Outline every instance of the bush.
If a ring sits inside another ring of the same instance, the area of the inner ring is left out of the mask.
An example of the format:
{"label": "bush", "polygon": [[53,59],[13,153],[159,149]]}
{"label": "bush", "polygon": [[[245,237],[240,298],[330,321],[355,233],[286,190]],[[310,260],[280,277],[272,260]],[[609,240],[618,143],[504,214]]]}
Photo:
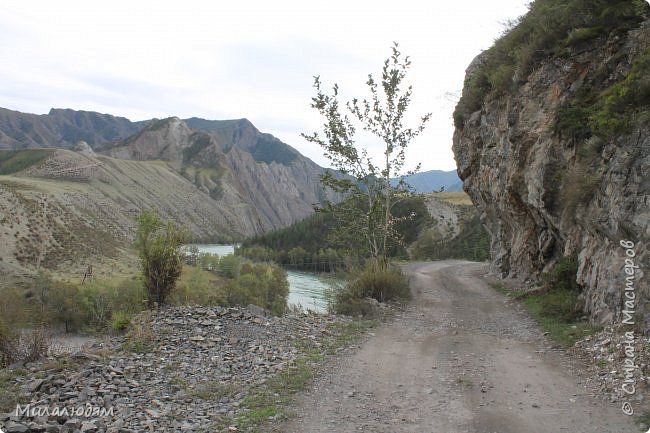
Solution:
{"label": "bush", "polygon": [[488,79],[492,92],[496,95],[498,95],[509,91],[513,83],[513,76],[515,71],[513,65],[509,64],[502,64],[493,71],[489,73]]}
{"label": "bush", "polygon": [[112,315],[111,320],[111,329],[121,332],[127,329],[131,322],[131,314],[123,311],[118,311]]}
{"label": "bush", "polygon": [[8,324],[10,323],[14,326],[24,326],[30,323],[33,316],[36,316],[32,312],[34,309],[33,305],[30,305],[24,294],[21,294],[16,288],[7,288],[0,290],[0,321],[3,321]]}
{"label": "bush", "polygon": [[226,300],[229,306],[245,306],[249,304],[253,304],[266,309],[276,315],[282,315],[286,310],[289,291],[289,287],[286,271],[278,266],[267,264],[254,264],[246,263],[241,268],[241,275],[237,278],[226,285]]}
{"label": "bush", "polygon": [[242,264],[242,260],[240,257],[233,255],[228,255],[221,257],[218,267],[219,274],[227,278],[231,278],[232,279],[236,278],[240,275],[240,271]]}
{"label": "bush", "polygon": [[170,294],[169,301],[170,305],[215,305],[222,304],[224,299],[223,291],[219,283],[219,277],[212,272],[200,267],[196,267],[186,266],[175,290]]}
{"label": "bush", "polygon": [[559,260],[558,261],[550,272],[544,273],[541,278],[543,282],[545,291],[550,291],[554,290],[579,292],[580,288],[577,282],[577,278],[578,262],[577,255],[573,254],[564,257]]}
{"label": "bush", "polygon": [[551,271],[542,275],[543,288],[540,300],[540,308],[542,314],[559,322],[569,323],[575,321],[582,315],[582,311],[578,306],[578,297],[580,290],[576,277],[578,266],[577,255],[573,254],[560,258]]}
{"label": "bush", "polygon": [[391,267],[384,267],[375,261],[368,261],[365,266],[351,270],[348,283],[337,291],[334,296],[334,311],[340,314],[356,314],[367,315],[373,311],[373,302],[367,300],[372,299],[379,302],[397,301],[409,299],[411,295],[408,283],[399,269]]}
{"label": "bush", "polygon": [[0,367],[4,367],[19,362],[33,362],[47,355],[50,345],[50,340],[45,330],[41,327],[29,330],[22,330],[13,328],[7,323],[0,320]]}
{"label": "bush", "polygon": [[143,287],[139,280],[126,280],[114,287],[105,282],[97,281],[84,285],[79,288],[79,300],[83,313],[83,318],[85,325],[94,330],[99,331],[112,327],[112,320],[113,314],[119,313],[132,315],[141,311],[145,307],[146,295]]}
{"label": "bush", "polygon": [[47,319],[50,324],[63,324],[66,333],[80,326],[83,322],[84,312],[80,304],[79,290],[77,286],[67,283],[53,283],[49,292],[48,292],[45,306]]}
{"label": "bush", "polygon": [[591,40],[599,36],[603,33],[603,29],[598,27],[584,27],[582,28],[577,28],[571,31],[567,37],[566,40],[567,45],[578,45],[586,41]]}
{"label": "bush", "polygon": [[176,281],[181,276],[183,252],[181,246],[185,238],[185,231],[172,222],[163,222],[153,211],[143,211],[137,219],[137,227],[135,245],[140,257],[144,285],[148,293],[148,304],[150,308],[163,306],[166,302],[168,295],[175,287]]}
{"label": "bush", "polygon": [[565,175],[561,190],[561,201],[564,206],[564,211],[566,216],[575,220],[578,207],[588,205],[602,183],[602,177],[598,174],[591,174],[589,168],[583,164],[578,163],[569,169]]}

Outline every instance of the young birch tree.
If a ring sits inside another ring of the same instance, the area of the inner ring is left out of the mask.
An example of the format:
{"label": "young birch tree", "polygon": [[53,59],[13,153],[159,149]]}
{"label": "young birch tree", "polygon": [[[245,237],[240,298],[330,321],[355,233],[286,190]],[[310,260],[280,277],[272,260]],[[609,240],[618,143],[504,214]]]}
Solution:
{"label": "young birch tree", "polygon": [[[394,43],[391,56],[385,60],[379,82],[370,73],[366,82],[370,96],[361,100],[355,98],[341,106],[338,85],[334,84],[331,94],[324,93],[319,76],[315,77],[314,86],[316,93],[311,105],[325,118],[322,133],[301,134],[308,141],[320,145],[336,170],[344,175],[328,172],[321,178],[322,183],[335,191],[347,194],[350,198],[338,208],[342,238],[355,238],[361,239],[367,250],[367,254],[382,265],[386,265],[389,242],[398,237],[391,210],[404,183],[394,188],[389,180],[414,173],[419,167],[412,171],[404,172],[406,150],[411,141],[420,134],[431,117],[430,112],[422,117],[415,128],[405,127],[405,115],[412,97],[412,85],[402,86],[411,63],[408,56],[403,57],[398,48],[398,43]],[[375,162],[365,147],[358,146],[355,140],[357,125],[380,140],[383,146],[383,157],[381,162]]]}
{"label": "young birch tree", "polygon": [[181,246],[185,238],[185,231],[172,222],[164,223],[153,211],[145,210],[137,217],[137,227],[135,243],[140,259],[144,283],[148,296],[148,308],[160,307],[164,305],[170,292],[175,288],[176,282],[182,273],[182,255]]}

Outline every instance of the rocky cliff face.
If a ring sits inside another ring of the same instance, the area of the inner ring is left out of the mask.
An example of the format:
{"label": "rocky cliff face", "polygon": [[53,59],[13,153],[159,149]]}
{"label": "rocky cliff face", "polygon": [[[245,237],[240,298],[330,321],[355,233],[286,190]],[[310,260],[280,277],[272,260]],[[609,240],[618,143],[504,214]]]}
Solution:
{"label": "rocky cliff face", "polygon": [[[453,148],[464,187],[482,214],[482,220],[492,236],[492,271],[499,275],[534,280],[564,256],[577,254],[579,264],[576,277],[583,290],[583,307],[593,321],[599,323],[621,323],[631,311],[635,323],[650,330],[650,293],[648,279],[650,268],[650,125],[648,121],[650,22],[646,19],[631,29],[609,33],[580,44],[564,47],[563,55],[547,56],[538,62],[527,77],[511,91],[485,98],[477,110],[468,110],[457,117]],[[466,107],[472,84],[489,54],[484,52],[469,67],[460,106]],[[624,240],[635,246],[626,249],[619,243]],[[613,105],[621,101],[633,101],[619,107]],[[638,104],[638,109],[630,109],[631,104]]]}

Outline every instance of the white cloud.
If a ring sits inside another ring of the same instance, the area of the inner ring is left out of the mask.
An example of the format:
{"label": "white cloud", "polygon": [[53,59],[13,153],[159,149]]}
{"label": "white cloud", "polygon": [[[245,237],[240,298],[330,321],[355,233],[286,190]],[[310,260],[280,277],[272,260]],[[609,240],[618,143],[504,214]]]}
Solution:
{"label": "white cloud", "polygon": [[480,50],[489,47],[502,28],[500,23],[524,13],[526,0],[427,2],[407,0],[398,3],[385,1],[276,2],[260,1],[220,2],[189,0],[182,2],[117,0],[112,2],[5,0],[0,7],[0,50],[4,65],[0,73],[0,98],[7,109],[43,113],[54,107],[94,110],[137,119],[175,115],[211,118],[248,118],[261,130],[273,133],[323,165],[322,152],[302,140],[298,133],[317,130],[321,121],[309,108],[313,75],[320,74],[326,83],[338,82],[344,95],[363,96],[365,80],[369,72],[378,73],[393,41],[397,41],[414,62],[409,77],[414,86],[413,114],[435,113],[429,129],[411,148],[412,162],[421,161],[425,169],[454,169],[451,147],[453,101],[444,95],[460,92],[466,66]]}

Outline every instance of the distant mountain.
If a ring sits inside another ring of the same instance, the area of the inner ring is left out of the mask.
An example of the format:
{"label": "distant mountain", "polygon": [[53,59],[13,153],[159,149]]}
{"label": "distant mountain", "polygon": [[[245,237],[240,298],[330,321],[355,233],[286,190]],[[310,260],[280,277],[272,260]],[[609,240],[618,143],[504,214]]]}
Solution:
{"label": "distant mountain", "polygon": [[[150,123],[137,134],[122,141],[97,147],[100,152],[116,158],[147,161],[152,160],[172,161],[179,174],[216,200],[233,205],[239,203],[251,206],[257,228],[252,232],[248,230],[239,232],[249,235],[283,227],[312,213],[314,205],[322,205],[326,199],[336,199],[331,193],[326,192],[320,184],[320,177],[324,169],[302,155],[298,151],[269,134],[260,133],[247,119],[228,121],[209,121],[195,118],[184,120],[174,117]],[[201,129],[192,129],[190,125]]]}
{"label": "distant mountain", "polygon": [[131,122],[126,118],[86,111],[78,111],[67,109],[51,109],[48,114],[40,115],[26,113],[0,108],[0,149],[35,148],[71,148],[80,141],[84,141],[93,147],[98,144],[119,140],[134,134],[149,122]]}
{"label": "distant mountain", "polygon": [[[444,187],[444,191],[453,192],[463,191],[463,184],[455,170],[450,171],[430,170],[431,171],[422,172],[409,176],[404,177],[404,180],[417,192],[429,192],[440,191],[440,189]],[[392,180],[392,184],[395,185],[400,181],[396,178]]]}
{"label": "distant mountain", "polygon": [[[74,231],[89,232],[95,227],[102,244],[111,245],[110,236],[121,246],[133,227],[134,217],[141,209],[152,208],[165,218],[174,220],[186,226],[193,240],[230,241],[284,227],[311,214],[315,205],[323,205],[326,200],[337,201],[338,197],[320,186],[320,176],[326,170],[270,134],[262,133],[247,119],[218,121],[193,118],[183,120],[175,117],[137,122],[105,114],[52,109],[48,115],[35,115],[0,109],[0,212],[16,208],[24,217],[2,219],[0,223],[1,241],[12,252],[0,252],[5,265],[12,263],[24,273],[46,260],[48,266],[56,266],[57,261],[74,259],[65,255],[67,251],[87,251],[80,243],[91,245],[96,253],[104,249]],[[33,202],[47,203],[47,209],[56,210],[61,226],[36,222],[45,217]],[[49,258],[36,254],[39,237],[50,241]],[[21,218],[31,226],[16,231]]]}

